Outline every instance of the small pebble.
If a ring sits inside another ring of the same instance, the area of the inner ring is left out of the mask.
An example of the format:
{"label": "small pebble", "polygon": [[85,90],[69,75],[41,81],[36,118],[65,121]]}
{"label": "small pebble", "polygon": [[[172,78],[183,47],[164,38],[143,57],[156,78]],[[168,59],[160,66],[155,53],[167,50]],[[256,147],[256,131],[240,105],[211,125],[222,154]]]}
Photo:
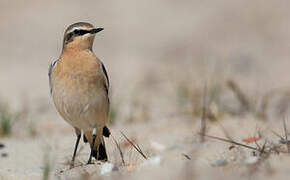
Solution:
{"label": "small pebble", "polygon": [[1,157],[8,157],[8,153],[1,153]]}
{"label": "small pebble", "polygon": [[212,167],[224,166],[227,165],[227,160],[223,159],[218,159],[220,160],[214,160],[211,164]]}
{"label": "small pebble", "polygon": [[287,141],[286,139],[282,138],[280,138],[279,142],[282,144],[290,144],[290,140]]}
{"label": "small pebble", "polygon": [[2,143],[0,143],[0,149],[4,148],[6,146]]}
{"label": "small pebble", "polygon": [[118,168],[112,163],[107,162],[105,163],[102,165],[101,164],[100,174],[103,175],[109,173],[113,171],[118,170]]}
{"label": "small pebble", "polygon": [[250,157],[245,160],[245,164],[255,164],[258,160],[259,158],[256,156],[252,156]]}

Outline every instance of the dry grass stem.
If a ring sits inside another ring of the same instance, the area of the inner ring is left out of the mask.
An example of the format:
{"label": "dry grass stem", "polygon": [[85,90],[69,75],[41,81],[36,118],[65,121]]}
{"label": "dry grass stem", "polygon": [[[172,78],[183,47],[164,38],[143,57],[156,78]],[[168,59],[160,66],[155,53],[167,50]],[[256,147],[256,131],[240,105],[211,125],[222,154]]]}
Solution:
{"label": "dry grass stem", "polygon": [[[218,137],[209,135],[205,135],[204,133],[204,136],[210,138],[226,142],[240,146],[250,149],[261,152],[262,153],[261,149],[250,146],[236,142],[236,141],[231,140]],[[201,133],[198,134],[202,135]]]}
{"label": "dry grass stem", "polygon": [[207,106],[207,102],[206,104],[207,96],[207,87],[206,83],[204,87],[203,100],[202,114],[201,121],[201,134],[203,134],[199,137],[201,137],[201,142],[204,142],[205,140],[204,136],[203,135],[205,134],[206,128],[206,122]]}
{"label": "dry grass stem", "polygon": [[233,141],[233,139],[229,134],[228,132],[221,123],[218,123],[220,126],[224,134],[228,139]]}
{"label": "dry grass stem", "polygon": [[[286,142],[288,142],[288,134],[287,136],[288,133],[287,132],[286,121],[284,117],[283,122],[283,124],[285,136]],[[286,143],[287,148],[288,152],[289,154],[290,152],[290,148],[289,143]]]}
{"label": "dry grass stem", "polygon": [[183,153],[182,152],[182,157],[183,155],[186,159],[191,160],[191,159],[187,154]]}
{"label": "dry grass stem", "polygon": [[111,136],[114,142],[115,143],[120,155],[123,166],[125,166],[124,155],[119,143],[117,141],[114,137],[114,135],[113,137],[111,133]]}
{"label": "dry grass stem", "polygon": [[275,132],[276,131],[271,130],[272,133],[278,137],[281,137],[279,138],[284,139],[282,136]]}
{"label": "dry grass stem", "polygon": [[237,84],[237,83],[232,80],[228,80],[227,84],[228,86],[233,92],[237,97],[243,107],[244,110],[249,111],[250,111],[250,103],[248,99],[244,93],[243,93],[241,89]]}
{"label": "dry grass stem", "polygon": [[120,132],[127,141],[133,146],[135,150],[141,154],[143,158],[147,160],[148,159],[146,155],[144,154],[142,150],[139,146],[134,144],[121,130]]}

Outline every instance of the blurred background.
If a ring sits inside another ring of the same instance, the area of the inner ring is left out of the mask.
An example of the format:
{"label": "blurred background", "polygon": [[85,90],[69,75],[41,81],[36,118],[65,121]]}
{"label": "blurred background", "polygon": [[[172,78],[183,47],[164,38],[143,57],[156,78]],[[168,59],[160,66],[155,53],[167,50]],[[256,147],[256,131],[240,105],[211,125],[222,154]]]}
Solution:
{"label": "blurred background", "polygon": [[[288,2],[243,0],[237,1],[221,0],[217,1],[201,0],[155,0],[137,1],[133,0],[113,1],[95,1],[91,0],[81,1],[64,0],[38,1],[34,0],[18,1],[0,0],[0,96],[2,120],[0,133],[6,148],[0,152],[9,154],[7,158],[0,161],[3,177],[8,174],[5,170],[10,169],[16,174],[41,174],[42,159],[45,149],[51,148],[58,158],[70,158],[74,139],[73,129],[63,121],[56,111],[50,97],[48,83],[48,65],[58,58],[61,52],[64,29],[74,22],[84,21],[106,29],[96,36],[93,51],[104,62],[111,81],[111,97],[112,101],[110,126],[119,138],[118,130],[124,130],[144,146],[152,154],[156,154],[150,138],[154,138],[163,144],[178,142],[182,144],[190,143],[184,137],[193,137],[198,130],[204,104],[206,104],[208,111],[206,117],[214,128],[217,122],[232,124],[231,119],[251,119],[251,128],[247,127],[250,123],[238,124],[237,129],[244,126],[247,136],[259,124],[270,126],[286,117],[290,103],[289,79],[290,55],[290,15]],[[117,149],[112,142],[111,152]],[[32,164],[27,164],[26,159],[31,159]],[[206,103],[202,100],[206,91]],[[55,170],[62,169],[54,164]],[[233,129],[232,134],[240,133]],[[86,160],[87,152],[83,152]],[[168,137],[170,131],[172,137]]]}

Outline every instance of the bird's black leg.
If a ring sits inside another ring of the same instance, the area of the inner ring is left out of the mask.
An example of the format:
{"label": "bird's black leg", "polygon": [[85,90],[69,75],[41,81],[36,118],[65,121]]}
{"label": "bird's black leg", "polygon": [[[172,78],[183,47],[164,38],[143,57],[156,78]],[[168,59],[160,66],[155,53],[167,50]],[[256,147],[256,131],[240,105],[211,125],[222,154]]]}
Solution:
{"label": "bird's black leg", "polygon": [[81,136],[81,131],[79,129],[75,128],[75,132],[77,136],[77,140],[76,141],[74,150],[72,159],[71,163],[70,167],[71,165],[71,169],[74,165],[74,162],[77,150],[78,146]]}
{"label": "bird's black leg", "polygon": [[96,134],[97,128],[96,125],[93,130],[93,134],[92,135],[93,137],[91,147],[91,151],[87,165],[88,164],[92,164],[92,162],[91,162],[94,151],[94,146],[96,138]]}
{"label": "bird's black leg", "polygon": [[102,136],[102,141],[100,145],[99,146],[98,151],[98,155],[97,160],[104,161],[104,162],[108,161],[108,157],[107,156],[105,142],[103,137]]}

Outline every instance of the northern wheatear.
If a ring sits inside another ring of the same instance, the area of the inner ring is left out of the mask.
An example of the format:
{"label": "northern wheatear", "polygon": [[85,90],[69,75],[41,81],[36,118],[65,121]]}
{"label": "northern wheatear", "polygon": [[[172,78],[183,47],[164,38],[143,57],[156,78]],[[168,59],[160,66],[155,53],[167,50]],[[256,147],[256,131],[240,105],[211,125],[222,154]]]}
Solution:
{"label": "northern wheatear", "polygon": [[103,64],[95,55],[92,50],[95,34],[103,30],[103,28],[94,28],[94,26],[88,23],[80,22],[71,25],[67,28],[64,34],[63,47],[62,52],[59,59],[51,64],[49,68],[49,79],[50,91],[57,110],[64,120],[74,127],[77,138],[72,159],[72,165],[73,167],[75,157],[82,131],[83,133],[84,141],[90,143],[91,151],[88,162],[89,165],[91,163],[92,155],[97,160],[107,161],[107,157],[104,139],[103,136],[109,137],[110,132],[106,125],[108,121],[109,105],[109,79],[105,68]]}

